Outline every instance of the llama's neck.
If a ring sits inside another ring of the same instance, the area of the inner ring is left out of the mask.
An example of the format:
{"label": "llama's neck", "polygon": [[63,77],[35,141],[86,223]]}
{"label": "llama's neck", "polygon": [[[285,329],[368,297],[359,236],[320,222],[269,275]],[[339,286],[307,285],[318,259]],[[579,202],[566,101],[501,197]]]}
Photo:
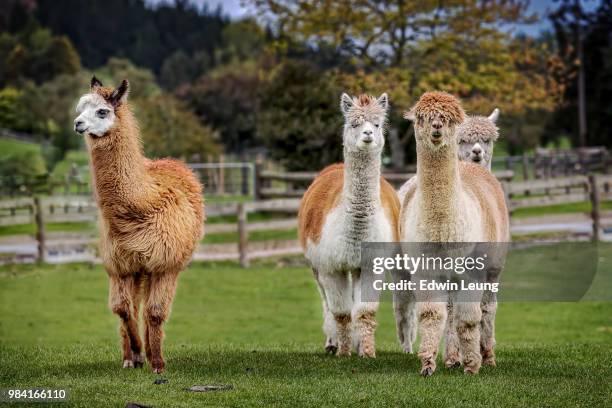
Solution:
{"label": "llama's neck", "polygon": [[428,220],[434,221],[430,225],[442,225],[454,223],[458,214],[457,210],[460,208],[462,200],[462,190],[459,169],[459,162],[457,150],[457,146],[449,146],[442,151],[433,152],[417,144],[417,187],[420,199],[419,206],[421,216]]}
{"label": "llama's neck", "polygon": [[132,114],[125,106],[118,116],[119,123],[103,137],[107,140],[91,141],[89,147],[91,158],[91,164],[96,193],[99,203],[102,207],[115,204],[130,205],[138,202],[142,197],[148,193],[149,179],[145,167],[145,162],[140,141],[138,127]]}
{"label": "llama's neck", "polygon": [[377,208],[381,206],[380,197],[380,187],[381,159],[380,152],[359,152],[349,151],[345,147],[344,154],[344,182],[342,196],[343,207],[346,211],[347,220],[346,227],[347,239],[359,244],[366,238],[371,221]]}

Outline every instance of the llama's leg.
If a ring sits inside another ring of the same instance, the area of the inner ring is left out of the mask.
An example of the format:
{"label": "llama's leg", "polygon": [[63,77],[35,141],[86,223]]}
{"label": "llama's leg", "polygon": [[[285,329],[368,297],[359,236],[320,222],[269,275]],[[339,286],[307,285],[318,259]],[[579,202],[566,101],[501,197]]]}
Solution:
{"label": "llama's leg", "polygon": [[323,317],[324,321],[323,325],[323,329],[326,339],[324,347],[326,352],[330,354],[335,354],[338,348],[338,345],[335,320],[328,307],[324,289],[319,279],[319,274],[317,270],[313,268],[313,273],[319,289],[320,294],[322,299]]}
{"label": "llama's leg", "polygon": [[496,365],[494,352],[495,340],[495,320],[497,305],[496,293],[489,291],[485,291],[481,303],[482,318],[481,325],[481,334],[480,345],[483,364],[494,366]]}
{"label": "llama's leg", "polygon": [[416,339],[417,329],[418,326],[416,314],[416,302],[413,294],[408,291],[393,291],[393,300],[394,312],[396,323],[396,330],[398,338],[404,352],[412,354],[413,350],[413,345]]}
{"label": "llama's leg", "polygon": [[474,374],[478,373],[482,360],[480,352],[480,329],[482,313],[480,306],[480,302],[459,302],[455,303],[453,309],[454,313],[455,325],[459,341],[460,351],[465,373]]}
{"label": "llama's leg", "polygon": [[353,299],[352,318],[354,325],[357,346],[360,357],[375,357],[375,332],[377,324],[376,319],[376,314],[379,305],[378,298],[378,291],[369,295],[377,297],[370,299],[362,299],[361,274],[359,270],[352,272]]}
{"label": "llama's leg", "polygon": [[459,351],[459,341],[455,325],[453,308],[454,304],[454,297],[452,293],[448,303],[447,312],[448,310],[445,334],[445,352],[444,359],[446,368],[454,368],[459,367],[461,363]]}
{"label": "llama's leg", "polygon": [[352,292],[348,273],[344,272],[334,272],[328,273],[322,272],[318,275],[325,294],[328,308],[332,315],[335,321],[338,344],[337,356],[347,356],[351,354],[352,337],[351,326]]}
{"label": "llama's leg", "polygon": [[135,355],[140,356],[142,345],[138,331],[138,316],[134,312],[134,301],[133,297],[135,281],[132,276],[120,277],[114,275],[110,275],[109,296],[109,308],[120,317],[122,325],[120,331],[122,337],[123,363],[124,368],[131,368],[135,366],[134,359]]}
{"label": "llama's leg", "polygon": [[[133,315],[136,322],[137,331],[138,330],[140,318],[139,309],[140,311],[140,305],[142,301],[142,296],[143,274],[142,272],[134,275],[134,284],[132,288]],[[142,353],[142,346],[137,350],[133,350],[133,357],[134,367],[139,368],[143,367],[144,363],[144,357]]]}
{"label": "llama's leg", "polygon": [[151,274],[145,286],[145,298],[144,315],[147,347],[146,345],[147,357],[155,373],[159,373],[163,372],[165,365],[162,352],[163,332],[163,325],[169,315],[176,288],[178,273],[173,272],[164,274]]}
{"label": "llama's leg", "polygon": [[421,342],[418,354],[422,364],[421,375],[426,377],[431,375],[435,372],[436,366],[436,358],[441,338],[444,331],[447,314],[447,301],[426,301],[417,303],[417,314],[419,321],[419,326],[421,337]]}

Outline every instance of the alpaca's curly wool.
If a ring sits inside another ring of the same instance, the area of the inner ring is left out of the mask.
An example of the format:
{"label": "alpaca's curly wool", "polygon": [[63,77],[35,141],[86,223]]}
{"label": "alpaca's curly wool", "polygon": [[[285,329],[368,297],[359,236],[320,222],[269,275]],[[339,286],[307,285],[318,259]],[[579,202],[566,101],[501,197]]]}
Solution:
{"label": "alpaca's curly wool", "polygon": [[418,120],[432,120],[436,114],[448,124],[458,124],[464,121],[465,117],[465,113],[460,101],[455,97],[449,93],[437,91],[429,92],[422,95],[416,104],[412,107],[410,111],[405,113],[406,118],[413,116]]}
{"label": "alpaca's curly wool", "polygon": [[477,142],[488,141],[495,141],[498,139],[499,135],[498,127],[487,117],[483,116],[468,116],[463,123],[458,126],[456,132],[459,143],[469,143],[473,144]]}

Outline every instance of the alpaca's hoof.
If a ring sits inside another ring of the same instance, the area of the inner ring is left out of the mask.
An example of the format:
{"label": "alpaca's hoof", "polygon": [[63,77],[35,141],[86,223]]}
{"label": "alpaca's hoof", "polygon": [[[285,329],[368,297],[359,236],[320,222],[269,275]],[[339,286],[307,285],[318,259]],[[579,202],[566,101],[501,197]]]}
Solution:
{"label": "alpaca's hoof", "polygon": [[134,362],[131,360],[126,359],[126,360],[123,361],[123,368],[134,368]]}
{"label": "alpaca's hoof", "polygon": [[325,347],[325,352],[328,354],[335,355],[338,349],[338,348],[336,345],[332,344],[327,344]]}
{"label": "alpaca's hoof", "polygon": [[336,356],[341,357],[347,357],[351,356],[351,351],[350,347],[339,347],[336,352]]}
{"label": "alpaca's hoof", "polygon": [[365,358],[375,358],[376,356],[376,354],[374,348],[365,348],[360,351],[359,356]]}
{"label": "alpaca's hoof", "polygon": [[474,375],[478,374],[479,370],[479,367],[465,367],[464,370],[464,374],[469,375]]}
{"label": "alpaca's hoof", "polygon": [[164,372],[164,368],[162,367],[157,367],[159,368],[154,368],[152,369],[153,373],[158,374],[162,374]]}
{"label": "alpaca's hoof", "polygon": [[413,350],[412,343],[406,342],[402,344],[402,348],[404,352],[404,353],[408,354],[412,354],[413,352]]}
{"label": "alpaca's hoof", "polygon": [[427,367],[421,370],[421,376],[425,377],[429,377],[433,375],[434,371],[432,367]]}
{"label": "alpaca's hoof", "polygon": [[453,359],[447,359],[445,363],[445,366],[449,369],[459,368],[461,366],[461,362],[459,360]]}
{"label": "alpaca's hoof", "polygon": [[483,360],[483,364],[486,365],[494,367],[496,367],[496,364],[495,357],[489,357]]}
{"label": "alpaca's hoof", "polygon": [[142,368],[144,365],[144,357],[140,354],[134,354],[133,363],[134,368]]}

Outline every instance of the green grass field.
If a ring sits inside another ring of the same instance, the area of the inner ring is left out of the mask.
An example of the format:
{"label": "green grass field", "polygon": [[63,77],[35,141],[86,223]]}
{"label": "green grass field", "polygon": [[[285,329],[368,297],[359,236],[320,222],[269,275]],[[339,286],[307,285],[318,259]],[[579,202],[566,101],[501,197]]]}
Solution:
{"label": "green grass field", "polygon": [[[84,265],[7,266],[0,268],[0,387],[49,387],[69,389],[71,401],[56,406],[105,407],[124,407],[130,400],[156,407],[229,406],[459,406],[610,406],[612,375],[612,302],[536,303],[501,302],[497,318],[498,368],[484,367],[478,376],[464,376],[460,370],[440,369],[431,379],[418,376],[420,364],[415,356],[402,354],[395,338],[394,322],[390,302],[381,303],[377,336],[378,358],[370,361],[356,357],[340,359],[323,354],[319,295],[310,271],[305,267],[281,267],[282,262],[265,262],[244,270],[231,263],[196,263],[182,274],[170,322],[166,326],[166,384],[153,385],[156,376],[146,369],[123,370],[121,364],[117,319],[106,308],[107,278],[101,267]],[[612,264],[612,245],[601,247],[599,270],[607,279],[597,279],[592,286],[608,291]],[[189,393],[184,389],[195,384],[232,384],[233,390],[210,393]]]}

